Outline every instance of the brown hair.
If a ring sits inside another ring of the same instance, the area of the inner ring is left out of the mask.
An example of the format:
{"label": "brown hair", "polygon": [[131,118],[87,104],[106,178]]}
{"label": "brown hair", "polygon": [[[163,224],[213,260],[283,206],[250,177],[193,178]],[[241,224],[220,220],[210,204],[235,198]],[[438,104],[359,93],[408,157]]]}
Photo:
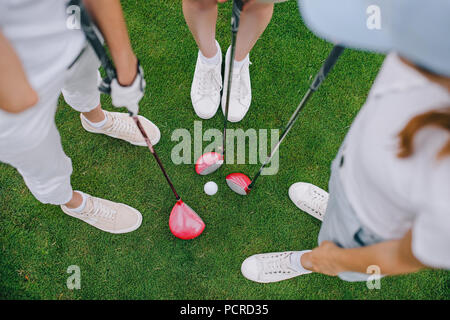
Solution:
{"label": "brown hair", "polygon": [[[450,106],[442,109],[432,110],[416,116],[410,120],[406,126],[402,129],[398,136],[400,140],[399,147],[399,151],[397,155],[400,158],[406,158],[411,156],[414,152],[414,138],[417,132],[425,127],[431,126],[440,128],[450,133]],[[450,138],[444,146],[438,153],[437,158],[440,159],[450,155]]]}

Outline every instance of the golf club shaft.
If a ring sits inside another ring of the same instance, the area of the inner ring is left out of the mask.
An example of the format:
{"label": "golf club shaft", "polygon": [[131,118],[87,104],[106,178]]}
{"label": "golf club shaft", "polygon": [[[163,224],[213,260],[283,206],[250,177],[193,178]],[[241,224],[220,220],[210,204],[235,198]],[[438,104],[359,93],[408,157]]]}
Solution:
{"label": "golf club shaft", "polygon": [[226,135],[228,119],[230,98],[233,73],[233,69],[235,56],[236,44],[237,35],[239,28],[240,21],[240,17],[243,6],[243,0],[234,0],[233,2],[231,24],[231,31],[232,35],[231,44],[231,48],[228,75],[227,89],[226,98],[225,111],[224,128],[223,135],[222,154],[225,155],[226,145]]}
{"label": "golf club shaft", "polygon": [[[68,4],[78,6],[80,9],[81,26],[86,37],[99,59],[106,73],[106,76],[103,80],[99,88],[103,92],[109,94],[111,93],[110,85],[113,79],[116,78],[116,71],[103,45],[95,31],[95,27],[89,15],[80,0],[73,0]],[[131,115],[137,126],[165,177],[177,200],[177,202],[180,198],[173,185],[159,157],[153,147],[137,115]]]}
{"label": "golf club shaft", "polygon": [[299,114],[310,98],[312,96],[313,92],[317,91],[320,86],[337,61],[340,56],[343,52],[345,48],[339,45],[335,45],[331,52],[313,81],[305,95],[289,121],[281,135],[280,139],[277,143],[273,148],[269,157],[265,161],[257,173],[248,187],[248,189],[252,189],[256,181],[261,174],[266,165],[271,161],[275,153],[279,148],[280,145],[298,118]]}
{"label": "golf club shaft", "polygon": [[177,192],[162,163],[154,148],[143,127],[140,121],[139,120],[138,116],[134,116],[132,117],[145,140],[150,151],[153,155],[159,166],[169,185],[176,198],[177,201],[181,199]]}

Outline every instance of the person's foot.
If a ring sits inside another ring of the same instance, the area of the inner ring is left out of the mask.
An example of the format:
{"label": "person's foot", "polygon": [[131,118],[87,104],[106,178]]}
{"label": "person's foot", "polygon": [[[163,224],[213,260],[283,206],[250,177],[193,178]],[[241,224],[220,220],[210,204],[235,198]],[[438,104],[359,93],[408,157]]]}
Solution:
{"label": "person's foot", "polygon": [[289,189],[289,197],[299,209],[322,221],[326,211],[329,195],[327,192],[316,186],[308,183],[300,182],[292,185]]}
{"label": "person's foot", "polygon": [[[258,254],[251,256],[244,260],[241,267],[241,271],[244,277],[252,281],[262,283],[269,283],[282,281],[305,274],[311,273],[311,271],[304,269],[301,265],[300,258],[303,253],[311,251],[306,249],[305,251],[297,252],[292,251]],[[298,259],[298,261],[292,261],[292,258]]]}
{"label": "person's foot", "polygon": [[117,203],[104,199],[98,198],[79,192],[83,197],[83,203],[79,208],[71,209],[64,205],[61,206],[62,211],[68,215],[77,218],[103,231],[116,234],[131,232],[139,228],[142,221],[142,216],[139,211],[131,207],[121,203]]}
{"label": "person's foot", "polygon": [[[130,117],[128,113],[110,112],[104,110],[105,116],[106,116],[105,123],[99,127],[94,123],[87,120],[83,114],[80,114],[82,126],[87,132],[103,134],[126,141],[134,145],[142,146],[146,146],[146,143],[134,120]],[[138,116],[140,121],[152,144],[155,145],[160,141],[161,134],[157,126],[149,120],[142,116]]]}
{"label": "person's foot", "polygon": [[202,56],[201,52],[199,51],[191,89],[191,99],[194,110],[199,117],[203,119],[211,119],[216,113],[220,103],[220,92],[222,88],[222,77],[221,73],[222,59],[222,53],[220,47],[216,40],[217,51],[216,57],[210,60],[216,60],[218,61],[206,62]]}
{"label": "person's foot", "polygon": [[[251,63],[247,54],[247,57],[236,65],[236,61],[233,67],[233,74],[230,99],[229,102],[228,121],[232,122],[239,122],[244,118],[250,107],[252,97],[251,90],[251,85],[249,67]],[[225,114],[228,82],[229,64],[231,53],[231,47],[229,47],[227,51],[225,62],[224,85],[221,104],[224,116]]]}

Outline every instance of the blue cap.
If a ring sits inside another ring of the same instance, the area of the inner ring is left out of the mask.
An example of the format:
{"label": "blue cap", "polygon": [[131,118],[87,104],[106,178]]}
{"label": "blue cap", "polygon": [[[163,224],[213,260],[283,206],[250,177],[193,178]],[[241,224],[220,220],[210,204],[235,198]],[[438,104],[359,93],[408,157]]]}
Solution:
{"label": "blue cap", "polygon": [[450,0],[302,0],[298,0],[301,14],[307,26],[317,35],[329,41],[351,48],[385,53],[390,51],[394,51],[418,66],[440,75],[450,77]]}

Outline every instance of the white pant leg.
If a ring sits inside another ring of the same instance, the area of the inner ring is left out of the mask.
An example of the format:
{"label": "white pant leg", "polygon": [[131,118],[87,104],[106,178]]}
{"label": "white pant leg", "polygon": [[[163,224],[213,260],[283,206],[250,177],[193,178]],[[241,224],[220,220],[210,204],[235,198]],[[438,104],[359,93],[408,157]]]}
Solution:
{"label": "white pant leg", "polygon": [[70,181],[70,177],[72,173],[72,162],[66,155],[63,150],[59,133],[55,125],[53,123],[46,137],[35,147],[15,155],[4,156],[0,155],[0,160],[15,167],[22,176],[28,188],[37,200],[43,203],[47,203],[57,205],[66,204],[72,197],[72,189]]}
{"label": "white pant leg", "polygon": [[23,112],[16,114],[10,113],[0,110],[0,155],[15,155],[35,147],[40,144],[47,134],[55,120],[54,120],[61,88],[64,83],[65,74],[63,73],[48,83],[44,84],[40,87],[35,89],[38,95],[38,100],[37,104]]}
{"label": "white pant leg", "polygon": [[58,205],[67,203],[72,198],[72,188],[70,182],[72,167],[71,160],[65,154],[62,147],[59,133],[54,121],[58,98],[61,90],[67,103],[76,110],[80,112],[88,112],[100,104],[100,93],[98,89],[98,82],[100,78],[98,70],[100,64],[90,45],[71,69],[38,89],[39,101],[35,106],[19,114],[12,114],[0,111],[0,161],[11,165],[17,169],[24,179],[27,186],[31,192],[40,202]]}
{"label": "white pant leg", "polygon": [[80,112],[88,112],[92,110],[100,104],[100,92],[98,88],[101,78],[98,68],[100,67],[100,63],[91,46],[87,46],[79,59],[67,72],[67,76],[62,91],[65,101],[74,109]]}
{"label": "white pant leg", "polygon": [[66,203],[72,198],[72,191],[70,180],[72,169],[71,161],[65,154],[62,148],[59,132],[57,130],[54,120],[60,90],[65,78],[62,76],[48,84],[42,89],[38,91],[39,101],[36,105],[24,112],[17,114],[12,114],[0,111],[0,161],[11,165],[19,171],[32,194],[42,203],[48,203],[57,205]]}

